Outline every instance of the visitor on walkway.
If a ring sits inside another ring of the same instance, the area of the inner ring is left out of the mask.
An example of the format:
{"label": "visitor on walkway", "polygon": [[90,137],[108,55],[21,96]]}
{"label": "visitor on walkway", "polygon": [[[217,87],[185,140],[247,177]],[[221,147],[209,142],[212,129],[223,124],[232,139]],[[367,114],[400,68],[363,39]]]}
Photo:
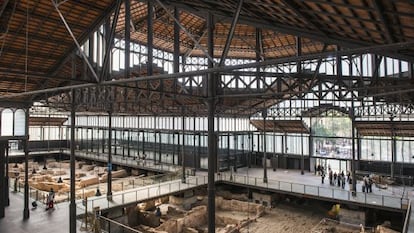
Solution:
{"label": "visitor on walkway", "polygon": [[333,179],[332,170],[330,169],[328,169],[328,172],[329,182],[331,186],[333,182]]}
{"label": "visitor on walkway", "polygon": [[325,176],[324,170],[322,168],[321,173],[322,184],[324,184],[324,180]]}
{"label": "visitor on walkway", "polygon": [[335,171],[333,175],[334,180],[333,183],[336,183],[337,177],[337,173]]}
{"label": "visitor on walkway", "polygon": [[[347,181],[348,183],[350,179],[350,171],[347,171]],[[349,184],[350,184],[351,183],[349,183]]]}
{"label": "visitor on walkway", "polygon": [[339,188],[341,185],[341,179],[340,174],[337,178],[337,184]]}
{"label": "visitor on walkway", "polygon": [[[361,186],[362,186],[362,192],[365,192],[366,186],[365,186],[365,182],[364,179],[361,181]],[[365,178],[365,177],[364,177]]]}
{"label": "visitor on walkway", "polygon": [[345,187],[345,182],[346,182],[344,173],[342,171],[341,177],[341,179],[342,189],[346,188]]}
{"label": "visitor on walkway", "polygon": [[54,200],[55,194],[53,188],[51,188],[49,193],[47,197],[46,208],[46,210],[53,209],[54,207]]}
{"label": "visitor on walkway", "polygon": [[369,178],[368,176],[367,181],[367,192],[372,193],[372,184],[373,182],[370,176]]}

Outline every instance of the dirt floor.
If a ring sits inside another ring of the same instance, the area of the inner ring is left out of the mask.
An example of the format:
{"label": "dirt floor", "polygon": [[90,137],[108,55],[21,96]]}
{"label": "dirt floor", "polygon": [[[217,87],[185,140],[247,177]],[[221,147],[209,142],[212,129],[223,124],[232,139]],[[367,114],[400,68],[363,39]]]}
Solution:
{"label": "dirt floor", "polygon": [[241,221],[249,218],[249,214],[251,218],[252,216],[253,215],[246,212],[234,211],[230,211],[216,210],[216,215],[220,215],[219,216],[231,218],[236,220]]}
{"label": "dirt floor", "polygon": [[299,210],[293,207],[286,205],[282,204],[270,209],[266,209],[266,213],[256,221],[247,226],[240,230],[241,233],[246,233],[250,232],[259,233],[279,233],[277,232],[291,233],[310,232],[313,227],[319,223],[324,216],[323,213],[319,213],[312,211],[304,209],[299,211]]}

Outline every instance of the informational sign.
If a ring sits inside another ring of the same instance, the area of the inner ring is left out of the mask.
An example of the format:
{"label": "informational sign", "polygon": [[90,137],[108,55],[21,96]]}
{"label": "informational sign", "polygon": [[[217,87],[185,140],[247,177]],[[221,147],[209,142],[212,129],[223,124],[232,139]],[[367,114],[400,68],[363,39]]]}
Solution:
{"label": "informational sign", "polygon": [[107,168],[108,171],[112,171],[112,163],[108,163]]}

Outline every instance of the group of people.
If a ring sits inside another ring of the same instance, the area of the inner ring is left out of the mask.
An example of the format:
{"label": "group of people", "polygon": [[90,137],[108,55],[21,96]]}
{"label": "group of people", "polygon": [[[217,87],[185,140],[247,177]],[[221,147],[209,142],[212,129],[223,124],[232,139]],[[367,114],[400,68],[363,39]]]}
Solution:
{"label": "group of people", "polygon": [[[336,185],[339,187],[345,188],[345,185],[347,181],[350,185],[352,182],[352,178],[349,171],[347,171],[346,176],[344,172],[344,171],[336,173],[328,165],[328,174],[329,184],[332,185]],[[320,165],[317,165],[315,171],[316,174],[321,176],[322,185],[323,183],[324,185],[324,180],[326,176],[326,172],[324,167]]]}
{"label": "group of people", "polygon": [[346,182],[349,182],[350,178],[350,174],[351,173],[347,172],[347,176],[345,176],[344,171],[343,171],[339,173],[333,172],[329,167],[328,169],[328,173],[329,181],[330,185],[336,185],[336,183],[338,187],[342,187],[343,190],[345,187]]}
{"label": "group of people", "polygon": [[[342,187],[342,189],[344,189],[346,183],[351,184],[352,184],[352,177],[349,171],[345,174],[344,171],[338,172],[334,172],[328,165],[328,174],[329,184],[334,186],[337,185],[338,187]],[[364,176],[361,182],[362,189],[362,193],[363,192],[371,193],[372,191],[373,179],[369,176]],[[322,184],[324,184],[324,180],[326,176],[326,172],[324,167],[320,165],[315,165],[316,169],[315,168],[315,173],[316,175],[320,175],[321,177]]]}
{"label": "group of people", "polygon": [[362,188],[362,192],[364,192],[371,193],[372,191],[372,186],[373,182],[372,178],[368,176],[364,176],[361,184]]}

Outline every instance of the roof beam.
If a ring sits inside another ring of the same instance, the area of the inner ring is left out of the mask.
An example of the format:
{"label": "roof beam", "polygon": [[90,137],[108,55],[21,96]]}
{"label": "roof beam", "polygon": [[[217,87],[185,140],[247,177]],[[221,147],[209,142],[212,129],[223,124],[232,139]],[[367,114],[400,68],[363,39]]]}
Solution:
{"label": "roof beam", "polygon": [[[59,25],[60,22],[59,19],[55,19],[46,17],[44,15],[33,12],[31,12],[30,11],[29,16],[32,21],[34,18],[43,22],[47,22]],[[71,27],[76,29],[77,30],[83,30],[85,27],[85,25],[83,25],[73,22],[71,22]],[[22,14],[22,15],[26,16],[27,13],[25,9],[16,8],[16,13]]]}
{"label": "roof beam", "polygon": [[384,8],[380,0],[374,0],[373,2],[377,11],[376,13],[378,14],[381,22],[382,23],[386,33],[385,34],[389,43],[394,43],[396,42],[393,35],[390,25],[387,19],[384,14]]}
{"label": "roof beam", "polygon": [[36,74],[19,72],[11,71],[9,70],[5,71],[1,71],[0,69],[0,76],[11,76],[26,77],[26,76],[29,78],[41,79],[55,81],[73,82],[76,83],[92,83],[85,80],[81,80],[77,79],[76,80],[68,78],[62,77],[52,76]]}
{"label": "roof beam", "polygon": [[[99,78],[100,81],[105,80],[106,76],[110,69],[109,70],[109,65],[110,61],[109,61],[112,48],[113,48],[114,41],[114,37],[116,25],[117,24],[121,6],[122,1],[118,1],[118,4],[116,8],[114,16],[112,20],[112,24],[111,28],[105,27],[105,46],[106,46],[103,63],[102,67],[102,71]],[[109,24],[109,22],[106,23]],[[125,46],[128,47],[130,46]]]}
{"label": "roof beam", "polygon": [[[251,49],[254,50],[256,49],[255,46],[251,44],[246,40],[245,36],[241,36],[237,34],[233,35],[233,37],[234,37],[241,40],[242,41]],[[219,23],[225,28],[228,30],[230,29],[225,23],[219,20],[216,22]],[[215,36],[216,40],[217,38],[221,38],[222,36],[223,35],[218,35],[216,34]]]}
{"label": "roof beam", "polygon": [[1,82],[3,82],[20,83],[21,80],[21,84],[27,82],[27,84],[37,84],[39,83],[35,80],[27,78],[27,80],[25,80],[25,77],[21,77],[21,79],[17,79],[16,77],[11,77],[7,75],[1,74],[0,72],[0,78]]}
{"label": "roof beam", "polygon": [[[144,27],[147,20],[147,15],[144,15],[135,22],[133,22],[134,32],[135,30],[135,29]],[[154,13],[155,16],[153,20],[156,21],[165,16],[166,15],[166,11],[162,8],[157,8]],[[164,11],[164,12],[162,15],[161,13]],[[132,19],[131,20],[132,22]]]}
{"label": "roof beam", "polygon": [[[198,37],[197,42],[200,43],[202,39],[203,38],[204,38],[207,33],[207,28],[205,23],[203,27],[200,31],[196,36]],[[183,56],[184,59],[191,55],[193,51],[197,48],[196,45],[196,43],[193,43],[192,47],[188,49],[187,50]]]}
{"label": "roof beam", "polygon": [[[345,48],[355,49],[374,46],[372,47],[379,46],[376,44],[372,44],[367,42],[351,40],[352,39],[346,39],[342,37],[332,36],[326,36],[315,34],[314,32],[310,32],[296,28],[289,27],[289,26],[267,23],[262,22],[251,19],[250,20],[240,19],[240,22],[257,27],[277,31],[284,33],[303,37],[316,40],[323,42],[327,44],[334,44],[339,45]],[[414,59],[414,57],[405,55],[391,50],[376,50],[375,53],[394,58],[402,60],[411,61]]]}
{"label": "roof beam", "polygon": [[236,25],[237,25],[240,14],[242,8],[243,2],[243,0],[239,0],[239,2],[235,13],[232,21],[229,33],[227,37],[226,43],[222,53],[222,55],[219,63],[218,66],[222,66],[230,48],[230,46],[235,30]]}
{"label": "roof beam", "polygon": [[282,0],[282,3],[287,6],[298,16],[304,19],[304,21],[312,26],[312,27],[323,35],[327,35],[320,29],[320,26],[315,24],[306,13],[301,12],[299,9],[301,8],[298,4],[293,1],[295,0]]}
{"label": "roof beam", "polygon": [[211,62],[215,63],[214,59],[213,59],[203,47],[204,46],[201,46],[191,33],[170,13],[167,8],[160,0],[156,0],[157,3],[163,8],[164,8],[169,17],[175,21],[180,28],[184,31],[186,35],[192,39],[197,46]]}
{"label": "roof beam", "polygon": [[[36,35],[30,35],[30,39],[31,41],[35,40],[40,42],[43,43],[47,42],[54,43],[61,45],[68,46],[72,45],[72,43],[68,42],[65,41],[59,38],[54,38],[49,36],[45,36],[38,34]],[[25,34],[14,31],[8,31],[7,35],[18,37],[22,37],[25,39],[26,35]]]}
{"label": "roof beam", "polygon": [[[80,44],[82,44],[88,39],[89,35],[95,31],[112,13],[117,5],[117,1],[112,1],[111,5],[108,6],[105,10],[105,11],[100,13],[98,18],[92,23],[88,29],[83,31],[83,33],[76,39],[78,40]],[[58,72],[66,63],[71,57],[70,55],[75,51],[77,50],[77,48],[76,44],[72,44],[72,46],[67,49],[62,57],[62,59],[58,60],[57,61],[55,65],[47,72],[53,76],[57,74]]]}
{"label": "roof beam", "polygon": [[59,9],[57,4],[53,1],[55,0],[51,0],[54,5],[55,8],[65,26],[67,30],[71,36],[76,45],[78,49],[78,51],[82,56],[82,57],[90,69],[90,71],[98,83],[100,82],[99,78],[96,73],[93,67],[89,61],[88,58],[84,52],[85,51],[82,51],[81,47],[72,31],[65,18]]}
{"label": "roof beam", "polygon": [[0,17],[1,17],[5,9],[8,4],[9,0],[5,0],[0,8]]}
{"label": "roof beam", "polygon": [[[337,56],[342,56],[352,54],[356,54],[375,53],[378,51],[385,51],[398,48],[399,49],[411,48],[414,44],[414,42],[403,42],[401,43],[390,44],[347,50],[315,54],[304,55],[299,57],[291,57],[275,59],[271,59],[260,62],[256,62],[231,66],[216,67],[203,70],[167,74],[151,75],[153,76],[136,77],[128,79],[113,80],[101,82],[101,85],[114,85],[123,83],[127,83],[139,81],[173,79],[184,77],[203,75],[218,72],[224,72],[255,67],[272,65],[296,61],[303,61],[317,59],[322,57]],[[87,83],[89,84],[82,84],[58,87],[19,93],[14,95],[8,95],[0,96],[0,100],[3,99],[14,98],[22,96],[34,95],[44,93],[48,93],[58,91],[65,91],[73,89],[91,87],[96,86],[96,84]],[[400,90],[400,92],[412,92],[413,88],[408,90]],[[382,95],[387,95],[392,92],[386,92]]]}
{"label": "roof beam", "polygon": [[[356,48],[366,46],[372,46],[372,44],[366,42],[347,39],[342,37],[338,38],[331,36],[327,36],[316,32],[311,30],[307,30],[302,28],[298,28],[279,23],[278,22],[256,19],[249,17],[245,17],[242,15],[239,20],[239,22],[248,25],[259,28],[271,30],[282,33],[299,36],[305,38],[313,39],[330,44],[337,44],[347,48]],[[191,8],[184,4],[176,2],[172,2],[171,5],[173,5],[189,11],[198,16],[203,16],[200,8],[196,8],[199,10],[194,10],[194,8]],[[212,13],[223,18],[224,19],[231,20],[231,17],[225,12],[221,10],[216,10],[212,12]]]}
{"label": "roof beam", "polygon": [[[34,52],[35,51],[30,51],[28,52],[30,55],[29,59],[38,58],[50,60],[55,60],[60,59],[60,56],[55,55],[50,53],[46,53],[41,50],[37,50]],[[2,56],[4,60],[4,56],[8,53],[12,53],[17,55],[15,59],[16,59],[23,54],[27,53],[25,49],[19,49],[12,47],[8,47],[4,49],[2,55]]]}
{"label": "roof beam", "polygon": [[[273,21],[266,20],[259,17],[255,18],[251,17],[247,17],[242,15],[239,20],[239,22],[251,26],[270,30],[287,34],[298,36],[315,40],[328,44],[332,44],[339,45],[342,47],[351,49],[378,45],[371,42],[352,39],[346,38],[339,36],[335,35],[331,35],[327,36],[317,31],[313,30],[307,30],[305,29],[287,25]],[[176,6],[189,11],[196,15],[201,16],[205,14],[206,8],[200,7],[189,6],[177,1],[169,1],[168,3],[171,5]],[[414,57],[393,51],[387,51],[386,53],[382,51],[378,51],[377,53],[383,55],[398,59],[405,60],[409,61],[414,59]],[[210,11],[214,14],[230,20],[229,12],[225,11],[222,9],[206,9]]]}

